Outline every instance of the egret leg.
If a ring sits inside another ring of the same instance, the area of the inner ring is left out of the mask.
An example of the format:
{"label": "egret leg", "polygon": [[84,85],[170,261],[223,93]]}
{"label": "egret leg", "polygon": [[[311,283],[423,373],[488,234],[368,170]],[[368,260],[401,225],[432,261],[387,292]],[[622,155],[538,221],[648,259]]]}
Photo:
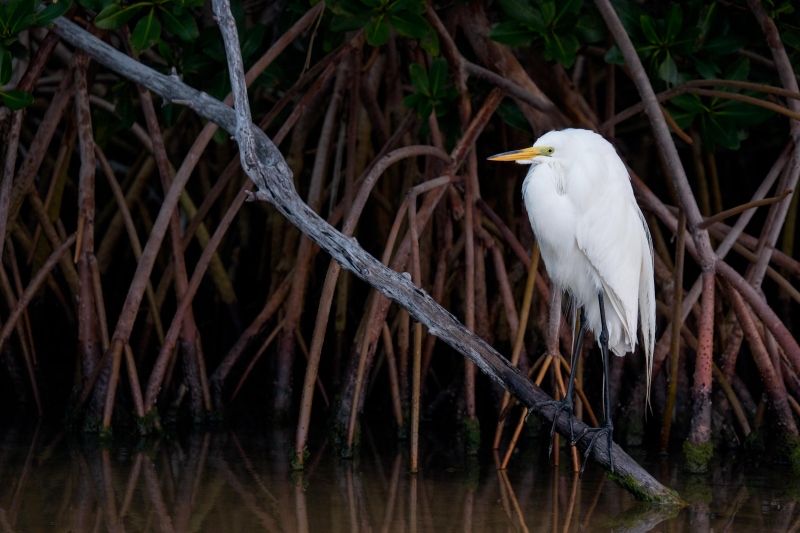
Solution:
{"label": "egret leg", "polygon": [[589,456],[593,448],[598,437],[605,434],[607,438],[610,472],[614,474],[614,467],[612,451],[613,439],[612,441],[613,427],[611,416],[609,374],[609,350],[608,346],[609,336],[605,314],[603,293],[602,290],[598,292],[599,306],[601,318],[601,333],[599,338],[599,342],[602,354],[604,371],[604,399],[605,421],[604,425],[599,428],[585,428],[581,433],[571,444],[574,445],[589,433],[592,433],[591,439],[584,453],[584,461],[580,471],[581,476]]}
{"label": "egret leg", "polygon": [[573,347],[571,370],[565,396],[562,401],[552,400],[536,403],[529,412],[533,409],[540,409],[546,406],[550,406],[554,407],[553,419],[550,434],[550,439],[549,454],[552,453],[555,432],[557,421],[561,413],[565,411],[568,416],[568,420],[570,431],[570,443],[574,439],[573,424],[573,396],[575,376],[579,356],[581,352],[583,340],[587,325],[585,310],[581,307],[580,316],[580,326],[578,336],[575,344]]}

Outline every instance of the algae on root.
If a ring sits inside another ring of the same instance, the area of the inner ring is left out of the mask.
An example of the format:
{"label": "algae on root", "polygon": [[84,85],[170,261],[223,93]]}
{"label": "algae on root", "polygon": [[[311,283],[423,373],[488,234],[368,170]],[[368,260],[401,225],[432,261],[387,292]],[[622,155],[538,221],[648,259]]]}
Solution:
{"label": "algae on root", "polygon": [[760,430],[752,430],[744,441],[744,448],[748,455],[753,459],[758,459],[764,454],[765,448],[765,444],[763,434]]}
{"label": "algae on root", "polygon": [[793,475],[800,475],[800,437],[786,433],[784,433],[779,439],[779,455],[790,463]]}
{"label": "algae on root", "polygon": [[635,500],[639,501],[664,505],[685,506],[686,504],[680,497],[676,491],[665,487],[667,493],[662,495],[655,495],[645,489],[637,479],[632,476],[624,476],[606,471],[606,476],[633,495]]}
{"label": "algae on root", "polygon": [[98,440],[102,443],[107,445],[110,444],[113,439],[113,431],[111,427],[105,427],[100,425],[97,429]]}
{"label": "algae on root", "polygon": [[360,446],[361,428],[360,424],[356,424],[353,442],[351,446],[347,444],[348,430],[347,426],[339,424],[334,424],[331,431],[334,447],[340,459],[353,459],[358,452]]}
{"label": "algae on root", "polygon": [[309,457],[310,453],[308,449],[306,449],[301,453],[298,452],[292,447],[289,452],[290,463],[292,471],[300,471],[304,470],[304,465],[306,461]]}
{"label": "algae on root", "polygon": [[400,425],[396,426],[396,435],[397,439],[399,442],[406,441],[408,438],[408,432],[406,426],[398,426]]}
{"label": "algae on root", "polygon": [[684,467],[688,472],[695,473],[702,473],[707,471],[709,463],[713,455],[713,446],[711,442],[708,442],[698,445],[693,444],[687,440],[683,443],[684,461]]}
{"label": "algae on root", "polygon": [[102,425],[102,418],[99,416],[86,415],[84,418],[82,431],[86,434],[98,433]]}
{"label": "algae on root", "polygon": [[134,414],[134,422],[138,436],[146,436],[160,433],[159,428],[160,427],[159,420],[160,420],[157,408],[154,406],[151,410],[145,413],[144,417],[139,417]]}
{"label": "algae on root", "polygon": [[477,455],[480,447],[480,442],[481,438],[480,433],[480,426],[479,421],[476,417],[475,419],[466,418],[463,423],[462,431],[463,431],[465,446],[465,451],[467,455]]}

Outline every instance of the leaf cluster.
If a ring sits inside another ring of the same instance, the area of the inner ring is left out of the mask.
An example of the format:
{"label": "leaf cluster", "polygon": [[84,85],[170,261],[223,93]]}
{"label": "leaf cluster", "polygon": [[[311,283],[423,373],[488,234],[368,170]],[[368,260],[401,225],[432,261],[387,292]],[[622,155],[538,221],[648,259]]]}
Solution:
{"label": "leaf cluster", "polygon": [[[747,41],[745,36],[735,33],[727,18],[718,13],[718,5],[715,1],[707,5],[700,1],[672,4],[661,17],[647,13],[637,4],[627,1],[617,1],[615,6],[622,22],[645,65],[651,78],[671,87],[699,77],[707,79],[716,78],[722,71],[724,65],[731,62],[731,56],[744,47]],[[624,64],[621,52],[615,45],[606,53],[606,60],[611,63]]]}
{"label": "leaf cluster", "polygon": [[606,33],[603,21],[592,5],[584,5],[584,0],[569,0],[558,2],[554,0],[499,0],[500,7],[508,18],[493,28],[488,37],[505,45],[516,47],[534,44],[541,47],[543,59],[554,60],[569,69],[574,63],[582,43],[594,43],[602,40]]}
{"label": "leaf cluster", "polygon": [[[723,7],[718,1],[700,0],[660,3],[613,0],[613,5],[634,45],[656,90],[679,86],[691,80],[721,78],[744,81],[750,76],[749,60],[737,53],[748,43],[763,43],[763,36],[752,19],[740,16],[750,12],[743,2],[726,3]],[[576,0],[558,2],[546,0],[498,0],[502,20],[488,34],[495,41],[514,47],[529,46],[547,60],[553,60],[568,68],[574,64],[578,51],[587,45],[603,41],[606,35],[603,22],[592,3]],[[707,151],[718,147],[736,149],[747,134],[747,129],[768,119],[774,113],[763,108],[721,97],[715,98],[684,93],[665,105],[680,127],[696,126]],[[764,0],[765,7],[777,25],[794,65],[800,67],[800,26],[795,7],[789,0]],[[605,61],[624,66],[625,60],[615,44],[606,51]],[[518,115],[512,108],[501,110],[507,122]],[[724,89],[728,92],[741,92],[735,89]]]}
{"label": "leaf cluster", "polygon": [[776,0],[765,0],[764,4],[770,17],[774,20],[781,36],[782,41],[787,48],[789,55],[796,72],[799,70],[798,65],[800,65],[800,5],[790,0],[774,1]]}
{"label": "leaf cluster", "polygon": [[24,47],[19,46],[18,39],[19,33],[30,27],[47,27],[57,18],[65,13],[71,6],[71,0],[65,0],[55,1],[41,9],[41,0],[9,0],[5,3],[0,3],[0,102],[12,110],[17,110],[29,106],[33,101],[32,94],[16,89],[2,92],[2,87],[10,82],[12,75],[12,56],[21,57],[25,52]]}
{"label": "leaf cluster", "polygon": [[364,28],[367,42],[374,47],[387,43],[392,28],[401,36],[419,40],[420,46],[432,56],[439,56],[439,41],[436,33],[428,21],[422,16],[427,9],[424,0],[327,0],[327,5],[334,14],[329,27],[334,32],[352,31]]}
{"label": "leaf cluster", "polygon": [[[94,21],[98,27],[113,29],[135,20],[135,25],[131,34],[131,45],[137,52],[151,48],[166,64],[155,64],[156,68],[166,71],[173,67],[182,75],[186,82],[220,100],[230,91],[230,81],[222,36],[217,26],[205,28],[202,33],[198,31],[197,18],[199,11],[194,9],[203,6],[203,0],[160,0],[125,5],[113,0],[103,7],[102,2],[108,0],[78,0],[82,2],[101,2],[91,7],[101,9]],[[234,0],[231,6],[237,28],[243,57],[246,69],[250,67],[257,56],[263,51],[267,26],[257,23],[245,29],[245,13],[241,2]],[[108,135],[130,127],[135,119],[135,103],[138,93],[130,82],[122,82],[113,87],[111,95],[116,103],[115,114],[119,119],[109,126]],[[280,65],[276,62],[256,80],[256,85],[272,85],[282,72]],[[169,125],[175,119],[175,106],[168,104],[159,109]],[[227,142],[227,137],[221,130],[215,138],[216,142]]]}
{"label": "leaf cluster", "polygon": [[[192,42],[184,43],[180,55],[170,56],[168,61],[178,67],[192,85],[207,92],[218,99],[222,99],[231,90],[223,39],[217,27],[205,29],[201,36]],[[266,32],[266,26],[259,24],[255,24],[245,30],[244,14],[240,4],[232,4],[237,6],[234,12],[245,69],[249,68],[264,44]],[[274,63],[266,72],[261,75],[256,84],[274,84],[276,75],[280,75],[280,67]],[[160,51],[162,56],[173,51]]]}
{"label": "leaf cluster", "polygon": [[141,52],[161,43],[162,27],[169,34],[183,41],[193,41],[199,37],[199,29],[190,8],[203,6],[203,0],[147,0],[125,5],[118,0],[79,0],[82,6],[99,11],[93,22],[98,28],[110,30],[119,28],[140,15],[131,33],[130,43],[134,50]]}
{"label": "leaf cluster", "polygon": [[431,63],[430,72],[426,72],[425,68],[419,64],[413,62],[409,67],[410,78],[415,91],[404,98],[403,103],[406,107],[414,109],[420,118],[427,119],[433,111],[438,116],[443,116],[447,111],[450,104],[454,101],[458,94],[454,86],[445,82],[448,68],[446,60],[442,58],[436,58]]}
{"label": "leaf cluster", "polygon": [[[671,99],[668,110],[679,126],[684,129],[694,125],[698,130],[704,147],[708,150],[714,150],[717,146],[733,150],[738,149],[741,141],[746,137],[747,128],[760,124],[773,116],[774,112],[768,109],[720,97],[707,97],[694,94],[683,94]],[[723,77],[728,80],[745,81],[749,72],[749,60],[742,58],[725,71]],[[719,92],[743,92],[733,88],[726,88]],[[746,92],[747,95],[756,96],[754,92]]]}
{"label": "leaf cluster", "polygon": [[[744,29],[731,20],[730,9],[726,14],[721,11],[718,3],[695,0],[689,2],[673,3],[659,15],[655,12],[647,13],[640,5],[627,1],[616,1],[615,6],[655,86],[661,88],[679,85],[693,79],[713,79],[720,78],[745,82],[750,74],[750,60],[737,54],[751,39]],[[736,150],[747,135],[747,128],[760,124],[772,116],[773,112],[760,107],[722,97],[715,98],[690,94],[684,94],[670,100],[666,107],[680,128],[696,127],[706,150],[712,151],[719,147]],[[620,51],[614,45],[606,55],[606,61],[624,65]],[[741,92],[729,87],[721,92]]]}

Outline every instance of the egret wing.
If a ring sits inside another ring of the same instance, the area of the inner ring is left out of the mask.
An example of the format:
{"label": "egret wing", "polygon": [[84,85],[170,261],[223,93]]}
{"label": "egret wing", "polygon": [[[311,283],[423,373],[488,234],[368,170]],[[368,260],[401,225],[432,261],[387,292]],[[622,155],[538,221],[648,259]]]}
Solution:
{"label": "egret wing", "polygon": [[619,318],[630,348],[634,346],[636,336],[640,277],[642,272],[643,253],[650,257],[646,246],[638,207],[635,202],[629,182],[621,185],[613,180],[604,180],[604,186],[593,192],[590,202],[581,209],[576,225],[576,240],[578,246],[598,273],[606,299],[611,309]]}

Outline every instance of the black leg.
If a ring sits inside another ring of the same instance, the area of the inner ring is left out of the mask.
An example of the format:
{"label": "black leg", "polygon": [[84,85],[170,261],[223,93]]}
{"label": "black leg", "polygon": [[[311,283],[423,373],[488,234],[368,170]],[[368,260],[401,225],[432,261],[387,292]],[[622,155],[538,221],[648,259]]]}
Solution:
{"label": "black leg", "polygon": [[576,443],[588,433],[593,433],[590,441],[584,453],[584,462],[579,473],[582,475],[586,462],[597,439],[600,435],[605,434],[608,442],[608,456],[610,467],[610,472],[614,474],[614,467],[612,451],[613,439],[613,427],[611,416],[609,374],[609,350],[608,346],[609,336],[605,312],[604,303],[603,292],[599,291],[598,295],[601,320],[601,331],[599,342],[602,354],[604,371],[604,400],[605,422],[602,428],[585,428],[572,444]]}
{"label": "black leg", "polygon": [[550,433],[550,439],[549,454],[552,453],[556,423],[562,411],[567,411],[570,433],[570,442],[574,438],[573,425],[573,395],[575,374],[579,356],[581,352],[584,335],[587,326],[586,322],[585,311],[581,307],[580,316],[580,324],[578,336],[575,344],[573,348],[571,371],[565,396],[562,401],[551,400],[537,403],[528,411],[528,415],[534,409],[550,406],[554,407],[553,420]]}
{"label": "black leg", "polygon": [[571,365],[571,370],[566,393],[566,397],[571,399],[573,396],[576,370],[581,352],[584,336],[587,326],[584,307],[580,309],[579,319],[580,323],[578,336],[575,344],[573,347],[573,351]]}

